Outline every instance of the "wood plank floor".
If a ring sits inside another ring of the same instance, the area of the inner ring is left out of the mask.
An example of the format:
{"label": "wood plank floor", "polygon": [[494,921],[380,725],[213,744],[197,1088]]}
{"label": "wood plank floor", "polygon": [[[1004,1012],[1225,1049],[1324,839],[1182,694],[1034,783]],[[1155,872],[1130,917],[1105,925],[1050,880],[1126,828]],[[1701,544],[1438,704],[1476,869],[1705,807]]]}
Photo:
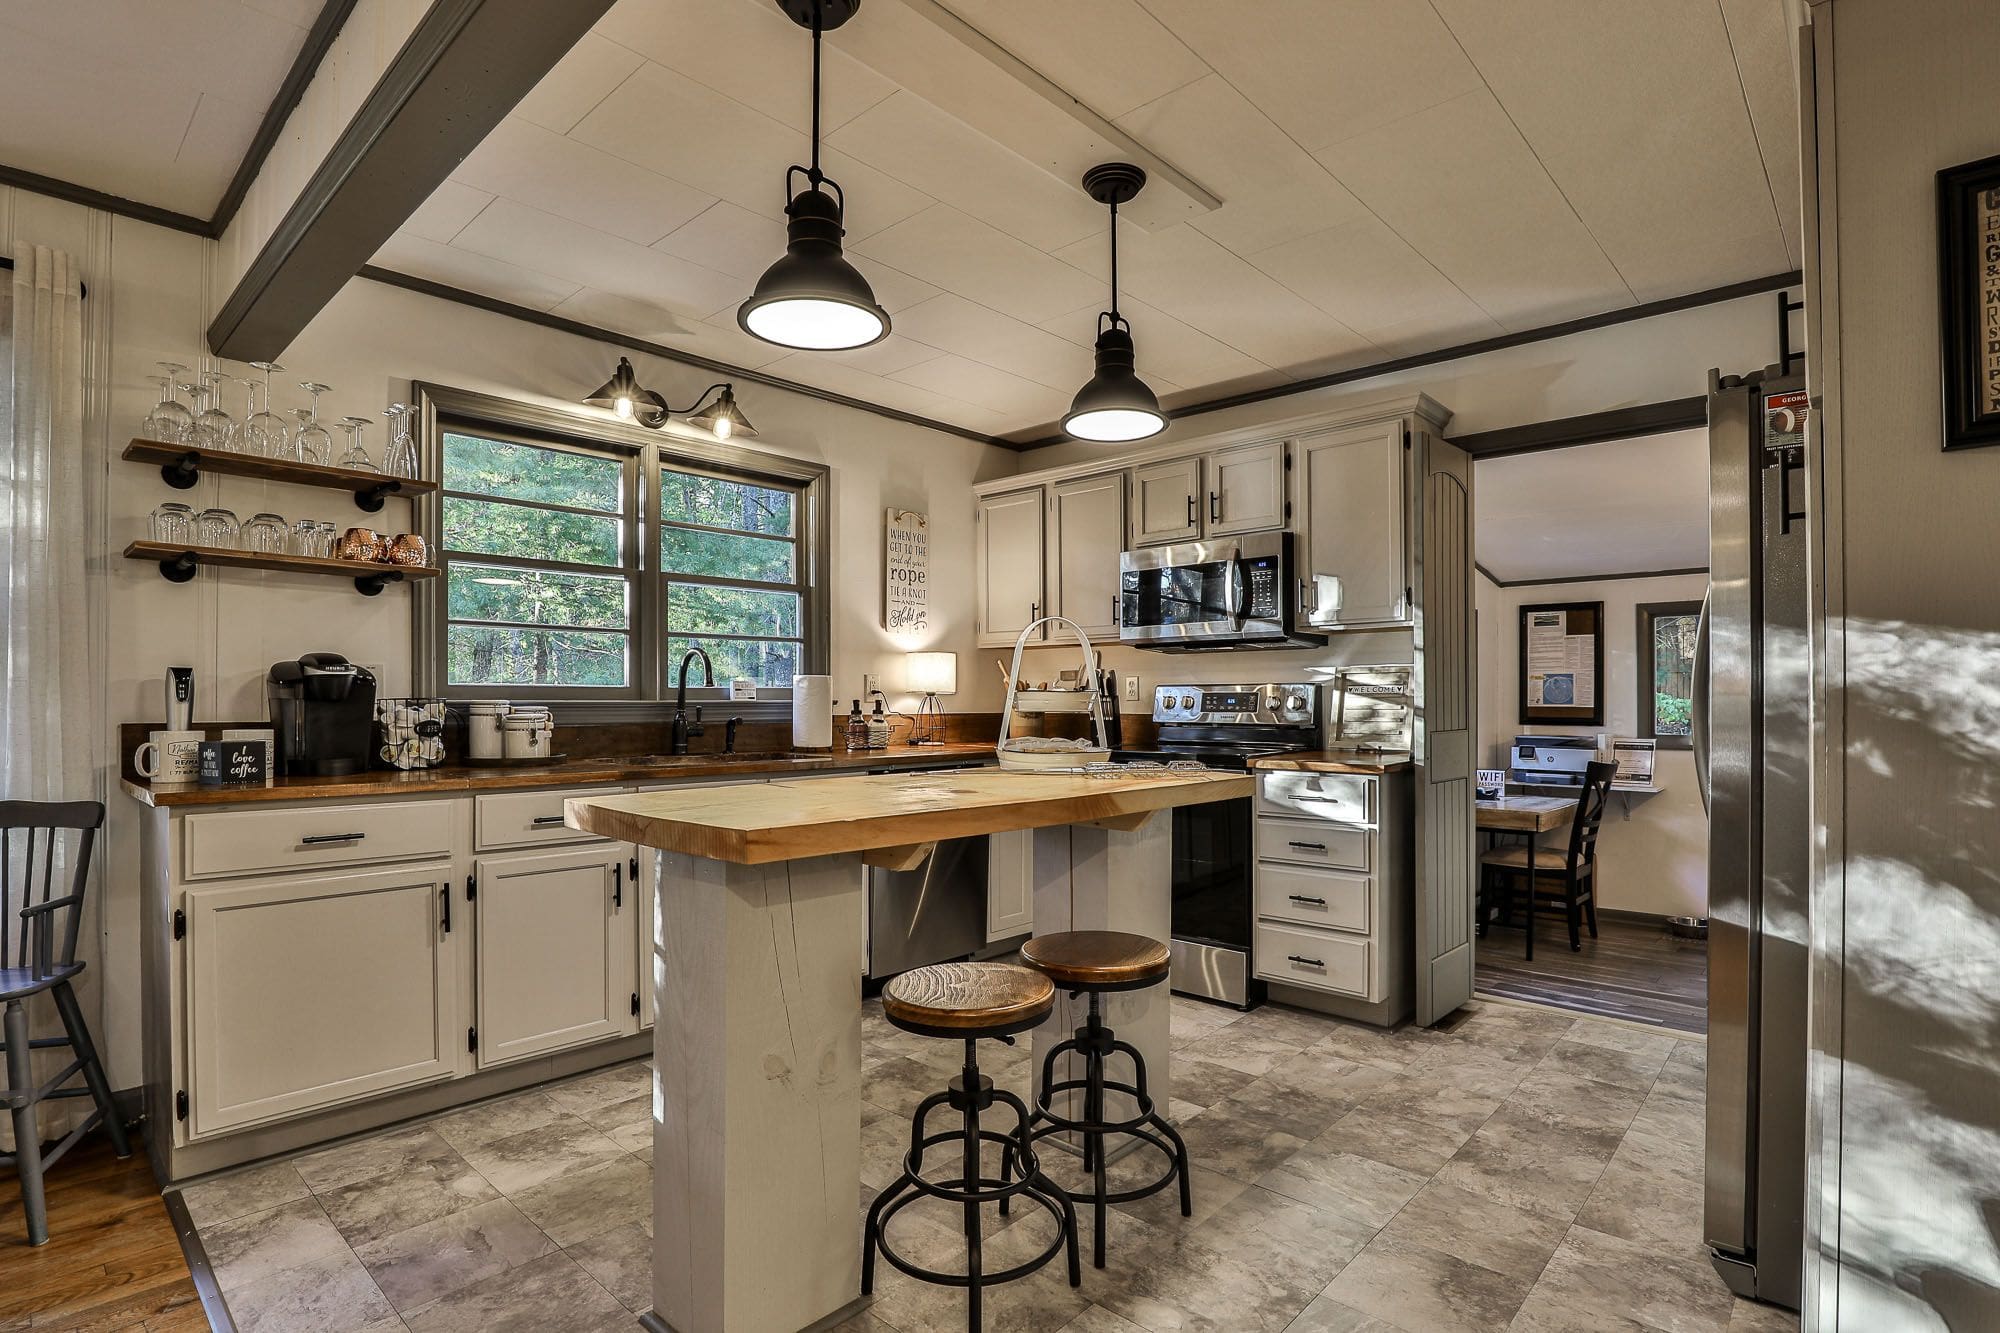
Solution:
{"label": "wood plank floor", "polygon": [[171,1221],[142,1149],[120,1162],[102,1135],[93,1135],[54,1166],[46,1176],[50,1239],[43,1247],[29,1247],[17,1178],[11,1169],[0,1170],[0,1329],[171,1333],[209,1328]]}
{"label": "wood plank floor", "polygon": [[1581,952],[1572,953],[1567,946],[1566,928],[1559,919],[1538,921],[1535,960],[1524,959],[1524,931],[1495,925],[1476,945],[1476,990],[1483,995],[1538,1002],[1578,1012],[1618,1018],[1693,1033],[1706,1032],[1706,941],[1676,939],[1660,924],[1616,919],[1601,914],[1599,939],[1584,935]]}

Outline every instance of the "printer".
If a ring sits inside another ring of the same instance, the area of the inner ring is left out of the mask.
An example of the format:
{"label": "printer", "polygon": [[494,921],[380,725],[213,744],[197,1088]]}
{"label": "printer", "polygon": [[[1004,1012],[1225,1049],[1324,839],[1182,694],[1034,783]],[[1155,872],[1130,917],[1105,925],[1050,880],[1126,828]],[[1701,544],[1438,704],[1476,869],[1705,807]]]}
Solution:
{"label": "printer", "polygon": [[1509,781],[1516,784],[1546,786],[1582,786],[1588,765],[1596,759],[1595,741],[1589,736],[1517,735],[1512,746]]}

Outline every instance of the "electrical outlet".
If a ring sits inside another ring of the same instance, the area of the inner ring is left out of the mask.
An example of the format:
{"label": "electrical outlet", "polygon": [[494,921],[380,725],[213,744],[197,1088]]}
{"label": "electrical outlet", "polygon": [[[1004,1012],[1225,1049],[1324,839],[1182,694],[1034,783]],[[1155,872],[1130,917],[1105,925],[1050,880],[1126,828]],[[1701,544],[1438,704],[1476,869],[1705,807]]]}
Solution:
{"label": "electrical outlet", "polygon": [[880,690],[880,677],[878,673],[870,672],[864,674],[863,696],[865,701],[872,694]]}
{"label": "electrical outlet", "polygon": [[1125,697],[1127,701],[1137,702],[1140,698],[1140,681],[1136,674],[1128,674],[1125,678]]}

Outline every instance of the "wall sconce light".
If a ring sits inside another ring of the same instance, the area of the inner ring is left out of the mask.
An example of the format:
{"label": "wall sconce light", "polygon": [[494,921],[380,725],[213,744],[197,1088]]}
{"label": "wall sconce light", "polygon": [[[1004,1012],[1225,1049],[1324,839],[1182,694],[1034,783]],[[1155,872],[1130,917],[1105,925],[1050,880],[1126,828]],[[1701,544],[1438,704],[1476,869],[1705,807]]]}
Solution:
{"label": "wall sconce light", "polygon": [[754,439],[758,434],[735,402],[732,383],[713,384],[698,397],[697,405],[687,409],[673,409],[661,395],[639,385],[629,359],[621,356],[613,376],[583,401],[587,404],[612,411],[618,418],[657,430],[665,427],[672,413],[684,415],[689,423],[709,430],[721,441],[737,436]]}

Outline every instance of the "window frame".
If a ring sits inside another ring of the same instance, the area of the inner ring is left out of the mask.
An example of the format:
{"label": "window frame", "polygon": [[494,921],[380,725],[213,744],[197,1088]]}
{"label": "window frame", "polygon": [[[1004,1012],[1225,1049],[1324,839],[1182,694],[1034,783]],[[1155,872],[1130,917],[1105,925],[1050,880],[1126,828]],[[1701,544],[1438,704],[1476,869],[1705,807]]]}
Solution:
{"label": "window frame", "polygon": [[1669,750],[1690,750],[1693,744],[1692,731],[1687,735],[1657,735],[1655,708],[1656,686],[1654,640],[1654,622],[1662,617],[1699,616],[1703,603],[1699,600],[1678,600],[1637,604],[1635,626],[1637,733],[1640,737],[1654,740],[1656,749]]}
{"label": "window frame", "polygon": [[[660,559],[660,474],[664,468],[790,489],[796,494],[795,530],[803,673],[825,673],[830,654],[828,466],[716,440],[676,422],[657,432],[585,409],[538,404],[418,381],[411,384],[422,476],[442,479],[445,428],[507,442],[620,458],[629,490],[624,518],[624,561],[619,567],[581,567],[562,562],[462,553],[457,557],[587,573],[619,573],[631,580],[632,674],[626,687],[452,685],[444,679],[449,623],[448,578],[421,581],[412,592],[413,676],[418,692],[453,699],[503,699],[557,704],[560,714],[600,721],[652,721],[671,716],[675,692],[671,663],[666,662],[665,586],[669,576]],[[442,568],[443,488],[411,499],[413,529],[426,538]],[[732,710],[754,721],[789,716],[790,688],[760,686],[757,701],[737,701]],[[713,687],[690,685],[688,702],[712,703],[729,699],[726,680]]]}

